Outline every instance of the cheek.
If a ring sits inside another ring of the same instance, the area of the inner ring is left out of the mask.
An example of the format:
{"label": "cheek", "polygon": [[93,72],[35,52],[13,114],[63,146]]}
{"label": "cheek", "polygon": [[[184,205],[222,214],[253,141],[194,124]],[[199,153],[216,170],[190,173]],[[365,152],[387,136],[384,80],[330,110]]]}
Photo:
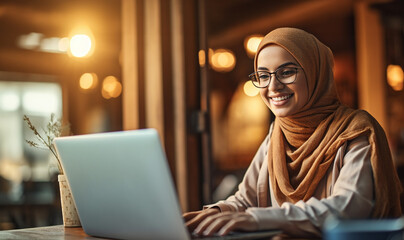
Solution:
{"label": "cheek", "polygon": [[269,104],[268,98],[267,95],[267,88],[263,88],[265,89],[260,89],[260,95],[264,103],[269,107],[270,107]]}

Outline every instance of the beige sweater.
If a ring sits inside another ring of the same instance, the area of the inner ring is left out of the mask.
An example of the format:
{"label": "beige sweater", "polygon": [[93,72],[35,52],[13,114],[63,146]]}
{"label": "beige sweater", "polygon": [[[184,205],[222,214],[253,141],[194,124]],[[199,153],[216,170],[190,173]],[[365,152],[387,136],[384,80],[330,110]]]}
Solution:
{"label": "beige sweater", "polygon": [[333,164],[319,184],[314,195],[306,202],[300,201],[296,203],[285,203],[281,205],[276,201],[272,191],[268,172],[267,151],[270,141],[271,131],[261,145],[239,186],[238,191],[227,199],[205,207],[218,207],[223,211],[245,211],[250,214],[258,221],[260,229],[282,229],[286,234],[305,236],[321,235],[321,229],[326,218],[330,216],[353,219],[370,217],[374,203],[374,188],[370,158],[370,146],[366,137],[359,137],[341,146],[337,153]]}

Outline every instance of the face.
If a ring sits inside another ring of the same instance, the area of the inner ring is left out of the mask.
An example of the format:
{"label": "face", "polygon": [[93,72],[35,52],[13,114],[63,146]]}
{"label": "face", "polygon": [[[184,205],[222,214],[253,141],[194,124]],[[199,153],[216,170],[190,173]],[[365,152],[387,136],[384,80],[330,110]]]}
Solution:
{"label": "face", "polygon": [[[265,88],[260,89],[260,94],[264,102],[277,117],[287,117],[299,112],[308,101],[309,96],[308,92],[307,81],[302,68],[298,68],[296,79],[293,83],[285,85],[276,80],[274,74],[272,74],[270,84]],[[300,67],[300,66],[291,54],[281,47],[277,45],[269,45],[260,51],[257,60],[257,70],[267,70],[265,71],[273,72],[282,67]]]}

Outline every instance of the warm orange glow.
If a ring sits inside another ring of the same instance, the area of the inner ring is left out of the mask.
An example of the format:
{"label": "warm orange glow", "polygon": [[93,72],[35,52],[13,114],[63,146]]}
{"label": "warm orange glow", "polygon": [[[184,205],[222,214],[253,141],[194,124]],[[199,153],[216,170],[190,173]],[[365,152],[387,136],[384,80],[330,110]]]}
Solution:
{"label": "warm orange glow", "polygon": [[91,31],[88,27],[82,26],[81,26],[72,30],[69,36],[69,52],[72,56],[80,58],[87,57],[91,56],[93,54],[95,47],[95,42],[94,37]]}
{"label": "warm orange glow", "polygon": [[214,50],[210,48],[208,50],[208,56],[209,64],[212,65],[212,57],[214,53]]}
{"label": "warm orange glow", "polygon": [[73,36],[70,41],[70,50],[73,56],[81,58],[86,56],[89,54],[92,47],[92,42],[90,37],[86,35],[82,34],[78,34]]}
{"label": "warm orange glow", "polygon": [[58,44],[58,50],[62,52],[67,52],[69,48],[70,43],[69,38],[66,37],[64,38],[59,39]]}
{"label": "warm orange glow", "polygon": [[258,47],[263,38],[263,36],[261,35],[252,35],[248,37],[247,37],[244,42],[244,46],[246,51],[247,51],[248,56],[253,57],[254,57]]}
{"label": "warm orange glow", "polygon": [[259,89],[254,86],[251,81],[247,81],[244,85],[243,87],[244,93],[248,96],[253,97],[259,94]]}
{"label": "warm orange glow", "polygon": [[93,89],[97,86],[98,82],[98,78],[96,74],[94,73],[85,73],[80,77],[80,81],[79,83],[81,88],[85,90],[89,89]]}
{"label": "warm orange glow", "polygon": [[[255,151],[251,145],[258,146],[267,132],[266,127],[268,122],[269,114],[268,109],[259,96],[251,97],[246,96],[243,89],[245,84],[241,82],[235,91],[227,109],[227,116],[228,122],[226,134],[232,143],[228,145],[228,151],[232,154],[238,155],[239,154],[244,154]],[[237,132],[233,130],[237,128]],[[250,144],[246,144],[247,141]]]}
{"label": "warm orange glow", "polygon": [[104,79],[102,89],[102,95],[105,99],[116,98],[120,96],[122,92],[122,85],[115,76],[109,76]]}
{"label": "warm orange glow", "polygon": [[198,52],[199,62],[200,67],[204,67],[206,63],[205,51],[203,50],[201,50]]}
{"label": "warm orange glow", "polygon": [[388,65],[387,70],[387,79],[388,83],[395,91],[399,91],[403,90],[404,75],[403,70],[400,65]]}
{"label": "warm orange glow", "polygon": [[211,61],[212,67],[215,71],[224,72],[228,72],[233,70],[235,66],[236,62],[235,56],[230,50],[224,49],[219,49],[215,51],[214,50],[213,56],[212,54]]}

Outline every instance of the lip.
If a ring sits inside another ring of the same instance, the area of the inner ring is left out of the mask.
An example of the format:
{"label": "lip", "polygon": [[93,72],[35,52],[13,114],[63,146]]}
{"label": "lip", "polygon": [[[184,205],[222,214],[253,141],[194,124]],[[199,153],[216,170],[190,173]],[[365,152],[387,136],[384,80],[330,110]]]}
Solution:
{"label": "lip", "polygon": [[[274,95],[269,97],[270,100],[272,104],[276,106],[280,106],[284,105],[292,98],[294,94],[292,93],[290,94]],[[276,97],[276,101],[275,99]],[[285,99],[282,99],[283,98]]]}

